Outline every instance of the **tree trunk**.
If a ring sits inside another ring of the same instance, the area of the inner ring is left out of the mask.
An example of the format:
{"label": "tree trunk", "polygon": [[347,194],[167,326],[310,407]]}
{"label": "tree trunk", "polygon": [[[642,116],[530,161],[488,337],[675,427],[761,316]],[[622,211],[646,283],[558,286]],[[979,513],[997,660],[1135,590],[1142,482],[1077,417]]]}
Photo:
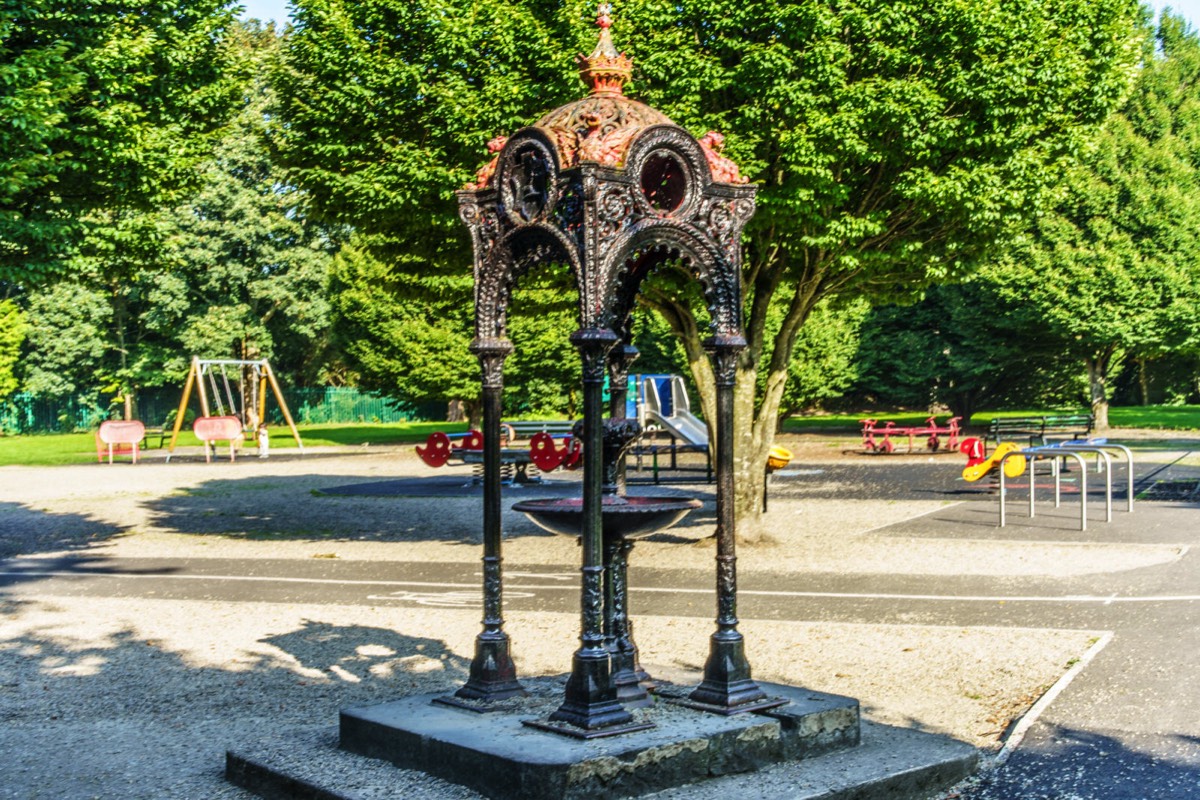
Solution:
{"label": "tree trunk", "polygon": [[[749,307],[745,326],[746,348],[740,353],[734,400],[734,502],[738,543],[754,543],[769,537],[769,528],[764,518],[763,501],[767,462],[779,421],[789,364],[799,331],[819,299],[835,294],[852,274],[840,273],[836,282],[830,280],[826,272],[831,255],[819,250],[805,252],[797,274],[784,281],[788,266],[783,253],[769,239],[759,244],[760,262],[745,264],[743,294]],[[711,363],[702,346],[705,328],[680,296],[644,287],[639,300],[659,313],[681,339],[700,397],[702,414],[709,423],[710,442],[715,441],[713,426],[716,392]],[[784,319],[773,339],[767,339],[769,308],[779,303],[787,304]],[[758,371],[766,372],[765,390],[756,396]]]}
{"label": "tree trunk", "polygon": [[960,427],[965,427],[970,424],[970,420],[974,412],[975,404],[974,392],[962,392],[957,394],[950,400],[949,405],[951,415],[960,417]]}
{"label": "tree trunk", "polygon": [[464,408],[466,415],[469,429],[474,430],[482,430],[483,424],[482,418],[483,414],[483,405],[481,397],[473,400],[464,401]]}
{"label": "tree trunk", "polygon": [[123,420],[130,421],[135,419],[136,407],[133,387],[129,385],[128,372],[129,349],[126,339],[126,322],[127,316],[126,299],[119,284],[113,282],[109,287],[112,299],[114,333],[117,345],[118,365],[118,382],[117,389],[123,402]]}
{"label": "tree trunk", "polygon": [[1107,377],[1107,367],[1111,358],[1111,354],[1100,354],[1095,356],[1089,356],[1086,360],[1089,387],[1091,412],[1094,417],[1094,428],[1098,433],[1107,430],[1109,426],[1108,420]]}
{"label": "tree trunk", "polygon": [[766,461],[773,443],[777,425],[779,400],[765,399],[760,409],[755,414],[755,369],[745,358],[739,366],[738,384],[735,393],[735,512],[737,516],[737,536],[739,541],[747,543],[759,542],[770,538],[763,510],[763,496],[766,484]]}
{"label": "tree trunk", "polygon": [[1150,404],[1149,395],[1149,379],[1147,367],[1147,359],[1143,357],[1137,358],[1139,389],[1141,405],[1146,406]]}

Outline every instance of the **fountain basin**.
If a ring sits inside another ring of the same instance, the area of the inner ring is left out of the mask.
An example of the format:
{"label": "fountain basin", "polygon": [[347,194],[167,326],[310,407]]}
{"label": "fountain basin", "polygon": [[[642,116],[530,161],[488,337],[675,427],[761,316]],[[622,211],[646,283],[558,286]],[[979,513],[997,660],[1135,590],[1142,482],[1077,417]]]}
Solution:
{"label": "fountain basin", "polygon": [[[603,536],[609,538],[637,539],[665,530],[676,524],[690,511],[702,507],[702,502],[694,498],[603,495],[601,508]],[[514,504],[512,508],[523,513],[538,526],[550,532],[570,536],[580,536],[583,511],[583,498],[552,498],[523,501]]]}

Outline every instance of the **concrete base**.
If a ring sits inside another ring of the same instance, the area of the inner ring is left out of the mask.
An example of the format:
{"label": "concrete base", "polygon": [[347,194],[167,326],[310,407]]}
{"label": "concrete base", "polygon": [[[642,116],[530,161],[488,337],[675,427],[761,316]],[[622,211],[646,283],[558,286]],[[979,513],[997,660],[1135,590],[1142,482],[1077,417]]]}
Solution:
{"label": "concrete base", "polygon": [[[654,723],[654,729],[609,738],[581,740],[522,725],[522,720],[546,717],[560,701],[561,678],[524,681],[532,693],[519,711],[481,714],[430,703],[432,695],[416,696],[384,704],[342,711],[339,752],[331,740],[311,731],[292,740],[227,754],[227,779],[264,797],[339,800],[361,797],[459,797],[461,792],[421,794],[411,782],[447,785],[437,778],[463,785],[488,798],[616,798],[645,796],[691,798],[868,798],[883,790],[894,798],[919,797],[955,782],[975,770],[977,751],[959,742],[915,731],[867,726],[870,736],[861,748],[857,700],[777,685],[762,684],[768,695],[788,698],[789,705],[763,712],[729,716],[709,714],[666,703],[634,712],[638,719]],[[367,775],[378,775],[378,788],[362,785]],[[818,793],[797,792],[804,785],[812,786]]]}

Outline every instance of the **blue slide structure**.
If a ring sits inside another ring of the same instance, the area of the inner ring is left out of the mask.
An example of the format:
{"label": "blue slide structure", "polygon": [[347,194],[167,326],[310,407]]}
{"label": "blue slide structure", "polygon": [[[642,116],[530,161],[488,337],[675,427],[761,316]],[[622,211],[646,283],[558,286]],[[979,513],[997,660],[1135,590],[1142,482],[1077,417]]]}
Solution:
{"label": "blue slide structure", "polygon": [[629,391],[630,402],[634,407],[627,410],[628,417],[636,416],[644,431],[661,430],[688,445],[708,447],[709,440],[706,423],[691,413],[689,397],[682,377],[675,375],[635,375],[629,380],[636,385],[636,392]]}

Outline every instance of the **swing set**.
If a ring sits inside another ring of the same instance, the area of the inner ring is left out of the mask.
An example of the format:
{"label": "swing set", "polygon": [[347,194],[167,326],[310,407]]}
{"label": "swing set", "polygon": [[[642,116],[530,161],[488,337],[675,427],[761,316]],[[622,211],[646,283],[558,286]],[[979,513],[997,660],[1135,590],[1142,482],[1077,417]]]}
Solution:
{"label": "swing set", "polygon": [[[268,360],[202,359],[194,355],[185,384],[183,395],[176,415],[167,455],[168,463],[175,448],[193,389],[196,389],[202,416],[196,420],[196,427],[202,430],[220,430],[231,426],[221,425],[219,421],[228,420],[237,431],[226,431],[212,438],[217,439],[231,438],[231,455],[235,438],[247,430],[252,438],[265,420],[267,389],[269,385],[301,453],[303,449],[302,441]],[[205,440],[206,456],[211,442]]]}

